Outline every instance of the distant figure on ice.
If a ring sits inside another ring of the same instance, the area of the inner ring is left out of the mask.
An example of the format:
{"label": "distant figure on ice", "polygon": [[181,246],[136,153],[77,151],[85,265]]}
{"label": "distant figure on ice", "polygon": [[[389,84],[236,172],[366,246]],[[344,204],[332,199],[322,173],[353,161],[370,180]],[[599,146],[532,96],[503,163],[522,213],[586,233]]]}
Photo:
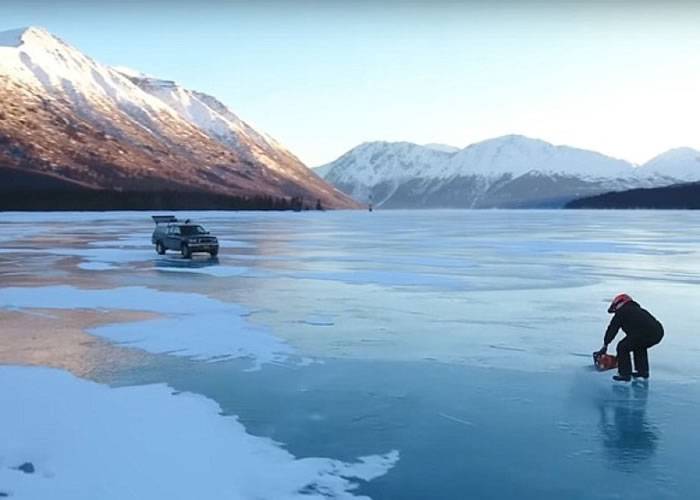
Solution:
{"label": "distant figure on ice", "polygon": [[[626,333],[626,337],[617,344],[618,369],[618,375],[613,376],[613,380],[629,382],[632,376],[647,379],[649,375],[649,366],[647,349],[659,343],[664,335],[664,330],[662,325],[654,316],[644,309],[627,294],[620,294],[615,297],[608,309],[608,313],[614,314],[604,336],[604,344],[599,353],[606,353],[608,346],[613,340],[621,328]],[[634,364],[636,371],[632,373],[632,366],[630,353],[634,353]]]}

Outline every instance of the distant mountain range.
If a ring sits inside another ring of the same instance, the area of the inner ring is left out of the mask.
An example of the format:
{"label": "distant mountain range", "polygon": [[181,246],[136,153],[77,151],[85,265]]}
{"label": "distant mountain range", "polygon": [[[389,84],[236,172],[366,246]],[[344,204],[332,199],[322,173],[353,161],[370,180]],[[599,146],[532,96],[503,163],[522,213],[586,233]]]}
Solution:
{"label": "distant mountain range", "polygon": [[333,162],[318,168],[317,172],[336,187],[359,201],[386,208],[495,208],[561,207],[572,200],[612,191],[663,186],[679,183],[700,180],[700,152],[686,148],[671,150],[640,166],[591,151],[564,146],[556,146],[543,141],[516,135],[510,135],[477,143],[461,149],[443,145],[381,142],[365,143],[349,151]]}
{"label": "distant mountain range", "polygon": [[[33,27],[0,33],[0,192],[0,208],[12,208],[10,199],[26,208],[48,205],[59,199],[71,206],[70,196],[53,196],[57,193],[67,193],[94,201],[111,200],[118,205],[139,198],[139,206],[160,200],[172,200],[187,207],[189,198],[199,207],[234,206],[257,200],[261,206],[279,206],[279,201],[294,198],[314,207],[318,201],[328,208],[350,208],[358,206],[353,200],[322,180],[290,152],[270,137],[255,130],[214,97],[182,87],[171,81],[153,78],[130,70],[113,68],[100,64],[43,29]],[[163,196],[150,197],[147,193],[167,193]],[[80,200],[71,203],[80,209]]]}

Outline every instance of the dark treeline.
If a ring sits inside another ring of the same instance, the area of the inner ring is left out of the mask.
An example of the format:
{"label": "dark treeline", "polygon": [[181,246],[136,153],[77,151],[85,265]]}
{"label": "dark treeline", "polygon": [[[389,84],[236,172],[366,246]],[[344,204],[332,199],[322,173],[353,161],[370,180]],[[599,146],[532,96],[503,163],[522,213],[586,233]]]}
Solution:
{"label": "dark treeline", "polygon": [[657,188],[634,189],[620,192],[611,192],[596,196],[583,198],[572,201],[567,204],[565,208],[583,209],[587,208],[598,209],[700,209],[700,183],[689,183]]}
{"label": "dark treeline", "polygon": [[295,210],[323,209],[320,200],[307,201],[302,197],[285,198],[260,195],[250,196],[231,196],[199,192],[165,191],[152,192],[144,191],[68,190],[46,189],[48,190],[22,190],[0,191],[0,210],[5,211],[95,211],[120,210]]}

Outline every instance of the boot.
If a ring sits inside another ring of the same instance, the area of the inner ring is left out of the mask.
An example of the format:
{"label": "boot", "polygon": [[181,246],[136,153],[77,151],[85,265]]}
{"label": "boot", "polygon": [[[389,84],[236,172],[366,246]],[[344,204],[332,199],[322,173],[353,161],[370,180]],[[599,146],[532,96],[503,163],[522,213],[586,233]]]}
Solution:
{"label": "boot", "polygon": [[619,375],[619,374],[612,377],[614,381],[630,382],[631,380],[631,376],[627,375]]}
{"label": "boot", "polygon": [[632,377],[637,378],[648,379],[649,377],[649,373],[633,372],[632,375]]}

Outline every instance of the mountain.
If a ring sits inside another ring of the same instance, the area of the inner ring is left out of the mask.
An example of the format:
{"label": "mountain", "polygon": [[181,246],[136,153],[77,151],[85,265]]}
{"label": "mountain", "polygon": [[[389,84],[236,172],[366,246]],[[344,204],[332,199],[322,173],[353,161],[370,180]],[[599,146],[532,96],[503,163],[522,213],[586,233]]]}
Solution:
{"label": "mountain", "polygon": [[152,77],[123,73],[123,68],[120,72],[145,92],[157,98],[177,112],[179,116],[195,125],[219,142],[238,152],[249,161],[257,161],[280,174],[304,182],[310,182],[309,169],[305,167],[299,159],[272,138],[256,130],[242,120],[222,103],[212,96],[183,88],[172,81],[156,79]]}
{"label": "mountain", "polygon": [[210,193],[216,201],[227,197],[276,199],[302,197],[313,205],[319,199],[326,208],[355,208],[355,202],[319,178],[291,153],[269,137],[255,130],[214,97],[182,87],[171,81],[157,79],[135,72],[102,65],[43,29],[32,27],[0,33],[0,185],[0,189],[26,192],[52,190],[78,192],[169,192],[194,193],[202,200]]}
{"label": "mountain", "polygon": [[689,148],[676,148],[668,151],[654,158],[640,167],[640,171],[650,176],[665,177],[674,181],[682,181],[691,182],[700,181],[700,151]]}
{"label": "mountain", "polygon": [[635,189],[623,191],[605,193],[597,196],[581,198],[568,203],[565,208],[588,209],[700,209],[700,181],[691,183],[675,184],[670,186],[644,189]]}
{"label": "mountain", "polygon": [[618,189],[653,186],[669,180],[652,173],[648,175],[630,163],[594,152],[565,146],[556,146],[543,141],[516,135],[510,135],[477,143],[460,150],[455,151],[403,142],[396,143],[378,142],[365,143],[349,151],[333,162],[319,168],[325,179],[344,192],[363,202],[373,201],[375,205],[387,208],[453,207],[483,208],[498,207],[560,207],[572,199]]}
{"label": "mountain", "polygon": [[654,184],[661,187],[642,189],[621,190],[608,192],[596,196],[579,198],[568,203],[566,208],[617,208],[700,209],[700,152],[690,148],[676,148],[657,156],[638,168],[639,174],[649,179],[653,179]]}
{"label": "mountain", "polygon": [[446,152],[448,153],[452,153],[456,152],[460,150],[460,148],[453,146],[445,144],[435,143],[424,144],[424,147],[438,151]]}
{"label": "mountain", "polygon": [[331,163],[323,166],[313,167],[313,170],[319,177],[324,178],[325,176],[332,167]]}

